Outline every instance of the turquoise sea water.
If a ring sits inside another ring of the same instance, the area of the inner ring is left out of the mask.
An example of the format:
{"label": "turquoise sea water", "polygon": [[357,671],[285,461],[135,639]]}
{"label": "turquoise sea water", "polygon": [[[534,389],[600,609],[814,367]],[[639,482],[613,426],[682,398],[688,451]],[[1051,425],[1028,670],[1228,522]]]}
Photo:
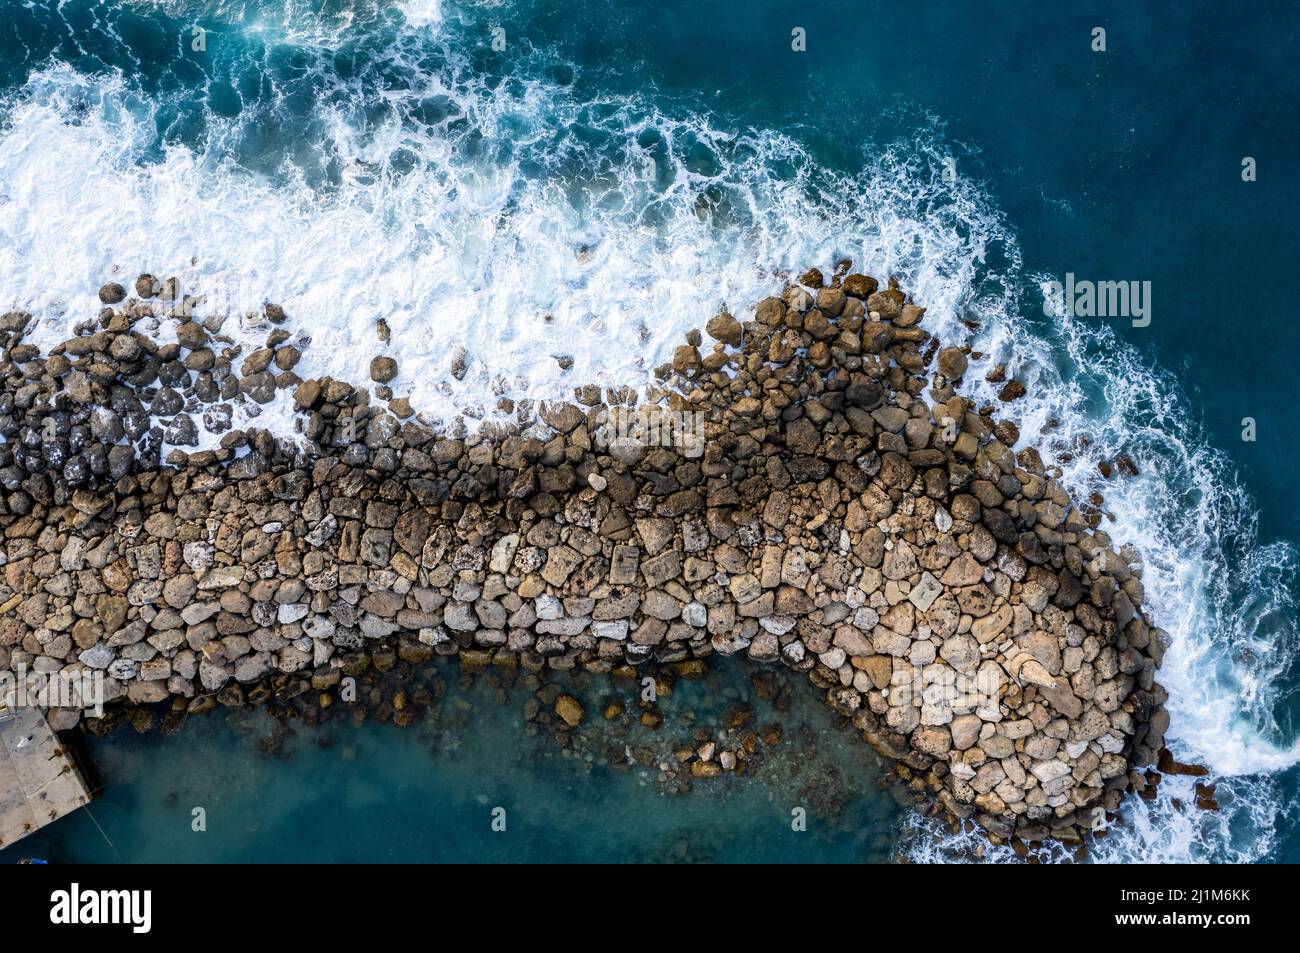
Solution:
{"label": "turquoise sea water", "polygon": [[[1095,859],[1298,860],[1300,835],[1289,807],[1297,796],[1296,546],[1300,527],[1292,491],[1300,432],[1287,389],[1300,334],[1291,318],[1291,260],[1300,237],[1296,60],[1300,12],[1289,3],[1206,4],[737,3],[202,0],[2,0],[0,25],[0,305],[37,311],[52,337],[78,316],[112,267],[180,274],[238,306],[275,296],[313,338],[307,368],[347,375],[376,315],[390,318],[420,404],[453,413],[499,390],[546,395],[567,385],[546,371],[556,350],[572,353],[580,379],[633,380],[723,300],[740,310],[792,270],[847,257],[914,290],[934,329],[1003,361],[1030,384],[1021,429],[1061,465],[1076,492],[1104,492],[1115,536],[1141,553],[1152,611],[1174,640],[1165,668],[1179,756],[1211,765],[1222,812],[1194,813],[1176,782],[1158,802],[1128,805],[1129,824],[1090,853]],[[375,726],[324,750],[295,733],[296,761],[253,761],[265,798],[233,797],[231,812],[290,804],[226,857],[304,853],[298,824],[360,824],[318,792],[367,785],[333,754],[352,745],[392,792],[437,790],[452,805],[486,792],[396,730]],[[158,774],[176,768],[177,806],[196,794],[187,757],[225,778],[245,770],[248,748],[216,719],[175,739],[110,738],[89,749],[107,784],[103,804],[139,805],[114,841],[124,856],[198,849],[149,840],[149,819],[171,809],[154,797]],[[602,771],[574,785],[544,768],[512,775],[519,799],[576,812],[575,829],[600,828],[591,857],[637,842],[640,809],[707,843],[709,796],[637,801]],[[1152,282],[1151,325],[1045,312],[1041,284],[1070,272],[1083,279]],[[863,834],[815,842],[823,857],[872,856],[882,840],[912,859],[969,858],[974,841],[883,813],[864,820]],[[376,851],[418,843],[417,803],[395,793],[393,814],[373,814]],[[490,718],[472,728],[486,748],[514,751],[519,726]],[[1096,462],[1124,451],[1139,462],[1137,479],[1098,483]],[[464,380],[448,383],[447,355],[463,343],[478,359]],[[781,859],[784,840],[745,841],[746,856]],[[541,836],[516,849],[536,860],[564,850]],[[763,778],[734,782],[739,798],[765,803]],[[70,855],[100,849],[76,836],[60,846]],[[1256,160],[1257,181],[1242,182],[1242,158]],[[794,28],[806,30],[807,52],[790,50]],[[1091,50],[1093,28],[1106,29],[1106,52]],[[1245,417],[1255,419],[1256,440],[1241,439]]]}
{"label": "turquoise sea water", "polygon": [[[880,789],[881,767],[852,729],[838,725],[801,676],[788,678],[784,700],[760,699],[743,664],[733,659],[700,682],[681,680],[658,700],[664,723],[655,730],[639,725],[638,685],[557,681],[587,700],[588,718],[563,747],[546,727],[530,726],[529,689],[507,687],[498,675],[481,675],[460,686],[455,663],[436,667],[451,686],[446,696],[410,727],[334,719],[322,727],[272,720],[262,708],[189,719],[177,734],[136,733],[129,727],[80,747],[104,786],[91,806],[1,853],[0,860],[28,856],[103,862],[301,861],[306,862],[735,862],[786,861],[885,862],[896,858],[896,832],[904,814],[891,792]],[[717,741],[779,727],[779,741],[760,744],[749,775],[695,780],[690,793],[664,792],[659,764],[674,763],[676,749],[697,747],[695,732]],[[623,704],[626,713],[608,722],[601,714],[609,700]],[[795,809],[805,812],[804,830],[794,831]],[[733,727],[736,713],[753,714],[743,727]],[[202,809],[203,830],[194,830],[195,809]]]}

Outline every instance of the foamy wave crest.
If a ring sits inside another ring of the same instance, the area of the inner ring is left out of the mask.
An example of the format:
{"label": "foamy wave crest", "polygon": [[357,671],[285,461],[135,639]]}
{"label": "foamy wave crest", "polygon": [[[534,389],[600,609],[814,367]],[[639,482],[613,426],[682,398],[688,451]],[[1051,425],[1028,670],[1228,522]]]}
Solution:
{"label": "foamy wave crest", "polygon": [[160,12],[186,25],[211,24],[214,20],[246,34],[262,36],[272,41],[306,45],[330,46],[338,44],[348,30],[377,25],[387,19],[401,19],[412,27],[437,29],[444,21],[442,0],[260,0],[100,0],[101,6],[127,6],[146,12]]}
{"label": "foamy wave crest", "polygon": [[[1158,794],[1152,801],[1137,797],[1127,799],[1117,820],[1081,849],[1051,845],[1038,852],[1038,860],[1060,863],[1252,863],[1267,859],[1279,844],[1279,826],[1292,815],[1274,777],[1218,779],[1215,791],[1220,811],[1202,811],[1191,806],[1196,796],[1195,779],[1170,775],[1162,780]],[[900,853],[914,863],[1021,862],[1009,846],[991,846],[983,834],[970,828],[954,834],[933,819],[916,814],[905,818]]]}
{"label": "foamy wave crest", "polygon": [[441,0],[405,0],[398,4],[409,24],[419,27],[435,27],[441,24],[443,20],[443,13]]}
{"label": "foamy wave crest", "polygon": [[[6,109],[0,168],[8,190],[0,200],[0,302],[38,313],[38,342],[50,345],[88,312],[100,282],[144,270],[181,277],[186,289],[206,296],[200,314],[255,312],[266,298],[282,303],[309,342],[302,372],[365,382],[371,357],[383,351],[397,356],[403,372],[395,387],[433,418],[473,421],[495,415],[498,398],[568,398],[577,383],[645,385],[687,331],[725,305],[741,314],[773,289],[787,270],[848,255],[872,270],[897,274],[936,310],[965,310],[987,245],[1001,241],[1001,226],[976,197],[942,184],[925,141],[883,150],[856,177],[829,174],[789,137],[763,130],[720,131],[700,116],[668,116],[644,102],[578,102],[562,87],[536,81],[460,82],[454,71],[409,74],[420,86],[388,97],[378,120],[366,89],[341,83],[321,97],[319,167],[338,171],[330,182],[308,184],[311,172],[286,164],[272,176],[253,175],[229,156],[248,137],[217,118],[202,148],[167,144],[155,160],[158,105],[138,95],[119,76],[87,76],[57,65],[36,74]],[[392,344],[383,347],[373,329],[381,316],[392,327]],[[253,324],[244,340],[265,333]]]}

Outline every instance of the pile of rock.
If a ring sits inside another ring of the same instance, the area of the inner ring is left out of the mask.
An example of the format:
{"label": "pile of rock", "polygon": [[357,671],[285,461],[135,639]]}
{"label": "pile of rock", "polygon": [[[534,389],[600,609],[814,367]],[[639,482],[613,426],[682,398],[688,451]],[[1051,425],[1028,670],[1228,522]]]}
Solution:
{"label": "pile of rock", "polygon": [[[182,313],[174,346],[131,330],[151,305],[109,285],[99,320],[46,357],[22,342],[26,315],[0,317],[4,380],[0,402],[3,568],[0,598],[0,668],[106,672],[110,697],[140,704],[187,698],[194,710],[242,702],[269,678],[292,691],[332,692],[346,676],[452,654],[471,664],[602,673],[727,653],[805,672],[833,706],[956,818],[975,818],[996,837],[1079,839],[1153,764],[1168,723],[1155,673],[1165,643],[1143,616],[1140,570],[1113,551],[1092,506],[1076,506],[1012,424],[954,392],[972,359],[967,349],[941,348],[921,326],[924,311],[897,288],[842,269],[828,283],[815,269],[758,306],[752,322],[721,313],[706,324],[712,347],[696,331],[660,371],[655,406],[639,406],[631,389],[580,388],[572,405],[509,404],[518,425],[459,437],[424,424],[403,400],[372,404],[372,392],[338,380],[299,380],[283,331],[246,358]],[[265,433],[230,429],[218,450],[156,458],[180,419],[292,386],[310,453]],[[691,414],[704,438],[647,446],[611,423],[631,411],[660,444]],[[371,370],[387,399],[401,368],[383,358]],[[580,703],[566,695],[555,711],[567,725],[584,717]],[[676,428],[652,426],[660,414],[674,415]]]}
{"label": "pile of rock", "polygon": [[[301,381],[292,370],[301,355],[288,332],[271,326],[285,318],[278,306],[268,304],[259,320],[269,331],[265,345],[244,356],[233,340],[220,334],[221,319],[202,324],[192,317],[194,300],[181,297],[176,279],[160,282],[145,274],[135,282],[140,298],[127,299],[126,289],[116,283],[103,286],[98,297],[105,305],[98,319],[79,326],[77,335],[53,349],[48,357],[21,340],[32,316],[16,311],[0,316],[0,342],[5,348],[6,389],[0,399],[0,485],[13,492],[28,473],[49,474],[57,483],[74,488],[118,480],[138,466],[157,468],[164,446],[191,447],[199,443],[200,429],[221,439],[221,446],[198,457],[203,463],[231,460],[248,436],[232,427],[238,408],[251,417],[274,398],[278,389],[296,387]],[[162,321],[175,321],[176,343],[159,343],[153,334],[137,330],[137,324],[156,331]]]}

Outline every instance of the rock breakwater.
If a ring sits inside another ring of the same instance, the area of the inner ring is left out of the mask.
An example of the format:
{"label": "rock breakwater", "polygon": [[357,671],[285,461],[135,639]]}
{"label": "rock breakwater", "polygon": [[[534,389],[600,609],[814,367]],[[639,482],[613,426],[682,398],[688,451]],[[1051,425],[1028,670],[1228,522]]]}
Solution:
{"label": "rock breakwater", "polygon": [[[108,702],[206,709],[274,692],[331,694],[362,672],[456,654],[467,664],[627,674],[640,665],[735,654],[806,673],[837,712],[954,818],[977,820],[994,838],[1080,840],[1131,789],[1142,790],[1169,723],[1156,677],[1164,636],[1143,617],[1141,575],[1099,529],[1098,500],[1076,505],[998,407],[977,407],[956,390],[981,355],[937,343],[922,326],[925,311],[895,286],[842,267],[828,280],[815,269],[757,305],[753,321],[718,313],[679,347],[651,393],[578,386],[572,404],[499,403],[515,426],[429,427],[400,396],[401,361],[378,354],[369,387],[296,375],[300,352],[275,305],[265,309],[266,345],[245,355],[167,281],[104,286],[101,313],[46,356],[22,340],[31,318],[16,311],[0,317],[5,362],[0,407],[3,562],[0,586],[0,671],[103,675]],[[233,425],[291,393],[301,429],[296,438]],[[556,712],[570,726],[582,723],[583,707],[571,697]],[[1000,391],[1004,411],[1025,391],[1013,378]],[[80,710],[55,712],[60,727],[75,726]],[[219,438],[211,449],[194,450],[201,432]],[[174,325],[175,343],[150,332]]]}

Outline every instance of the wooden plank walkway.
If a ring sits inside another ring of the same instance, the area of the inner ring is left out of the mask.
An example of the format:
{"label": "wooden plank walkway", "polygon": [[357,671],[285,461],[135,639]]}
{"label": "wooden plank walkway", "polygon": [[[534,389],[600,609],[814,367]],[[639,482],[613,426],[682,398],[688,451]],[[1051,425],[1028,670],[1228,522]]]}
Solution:
{"label": "wooden plank walkway", "polygon": [[19,708],[12,710],[0,709],[0,848],[8,847],[20,839],[89,802],[90,794],[71,756],[50,727],[43,712],[34,708]]}

